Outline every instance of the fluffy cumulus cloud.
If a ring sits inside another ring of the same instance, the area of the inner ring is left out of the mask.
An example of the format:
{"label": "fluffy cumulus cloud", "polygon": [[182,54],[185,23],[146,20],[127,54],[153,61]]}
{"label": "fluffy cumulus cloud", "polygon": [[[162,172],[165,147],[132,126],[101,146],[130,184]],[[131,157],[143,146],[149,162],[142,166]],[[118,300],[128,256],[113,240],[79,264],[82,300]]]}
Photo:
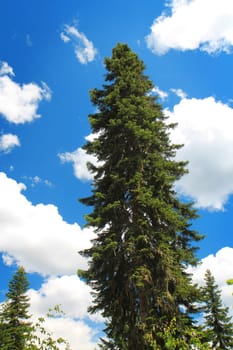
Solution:
{"label": "fluffy cumulus cloud", "polygon": [[[90,246],[90,240],[95,237],[91,230],[81,228],[76,224],[71,225],[65,222],[54,205],[46,205],[42,204],[34,205],[28,201],[23,192],[27,186],[8,177],[4,173],[0,173],[0,228],[1,232],[0,241],[0,249],[4,264],[9,265],[16,263],[24,266],[27,272],[36,272],[44,276],[44,281],[38,290],[31,289],[28,291],[31,307],[30,311],[34,319],[45,315],[45,328],[53,334],[53,338],[62,337],[68,341],[73,349],[94,350],[99,333],[103,327],[103,319],[101,315],[89,316],[87,309],[91,303],[91,290],[75,273],[78,268],[86,268],[88,262],[77,253]],[[65,314],[50,318],[46,317],[48,310],[59,304]]]}
{"label": "fluffy cumulus cloud", "polygon": [[60,305],[62,310],[67,317],[78,319],[83,319],[87,317],[95,322],[101,322],[104,320],[100,314],[93,315],[87,314],[87,310],[90,305],[92,301],[91,292],[91,288],[79,279],[77,275],[64,275],[59,277],[51,277],[43,283],[39,290],[30,289],[29,292],[31,303],[33,307],[33,313],[39,314],[40,313],[46,314],[48,309],[56,305]]}
{"label": "fluffy cumulus cloud", "polygon": [[209,269],[214,277],[218,285],[222,292],[222,297],[224,304],[230,308],[231,313],[233,313],[232,304],[233,306],[233,298],[232,294],[233,290],[233,286],[227,286],[227,280],[233,278],[233,248],[225,247],[221,249],[215,254],[216,255],[212,254],[202,259],[200,264],[194,268],[189,268],[188,271],[193,274],[193,281],[201,286],[205,285],[204,284],[204,279],[207,269]]}
{"label": "fluffy cumulus cloud", "polygon": [[30,122],[37,118],[41,117],[37,112],[39,104],[43,99],[48,100],[51,98],[51,92],[49,88],[46,83],[42,82],[41,86],[34,83],[30,83],[21,85],[13,80],[12,77],[14,74],[13,69],[5,62],[0,62],[0,113],[8,122],[16,124],[22,124],[26,122]]}
{"label": "fluffy cumulus cloud", "polygon": [[[87,165],[88,163],[92,163],[94,165],[102,164],[98,161],[96,157],[88,154],[87,155],[86,151],[81,148],[79,148],[72,152],[67,152],[59,154],[58,155],[62,163],[70,162],[73,164],[74,174],[77,178],[81,180],[88,181],[93,179],[93,175],[88,169]],[[98,138],[98,134],[97,134],[92,133],[85,137],[87,141],[91,142],[95,139]]]}
{"label": "fluffy cumulus cloud", "polygon": [[75,26],[65,25],[63,30],[60,35],[61,40],[66,43],[70,42],[74,45],[75,54],[77,58],[81,64],[86,64],[93,61],[95,58],[97,53],[97,49],[95,48],[93,43],[87,38],[85,34],[80,32]]}
{"label": "fluffy cumulus cloud", "polygon": [[78,179],[86,181],[92,180],[93,176],[90,172],[87,167],[87,163],[89,162],[97,165],[97,161],[95,157],[87,154],[86,151],[81,148],[79,148],[73,152],[68,152],[62,153],[58,155],[62,163],[69,162],[73,163],[74,174]]}
{"label": "fluffy cumulus cloud", "polygon": [[151,28],[151,32],[146,38],[148,48],[157,54],[164,54],[171,49],[182,50],[180,51],[200,49],[210,54],[221,52],[229,52],[233,44],[233,11],[232,2],[228,0],[178,0],[171,0],[169,7],[171,8],[171,15],[165,13],[155,20]]}
{"label": "fluffy cumulus cloud", "polygon": [[43,275],[56,275],[73,274],[77,268],[84,268],[86,265],[86,260],[78,254],[79,251],[90,246],[90,241],[94,236],[93,232],[88,229],[81,229],[77,223],[71,225],[65,222],[54,205],[46,205],[42,204],[34,205],[28,201],[22,192],[25,188],[24,184],[18,183],[14,180],[7,177],[4,173],[0,173],[0,218],[1,216],[0,227],[1,234],[0,241],[0,250],[3,254],[3,259],[6,264],[11,264],[15,262],[20,265],[23,265],[28,272],[37,272]]}
{"label": "fluffy cumulus cloud", "polygon": [[3,134],[0,138],[0,151],[7,153],[11,152],[12,149],[17,146],[20,146],[20,142],[18,137],[17,135],[9,134]]}
{"label": "fluffy cumulus cloud", "polygon": [[166,109],[165,113],[170,116],[169,122],[177,122],[178,126],[171,134],[172,141],[176,143],[184,144],[184,147],[179,150],[177,154],[178,160],[189,160],[188,166],[189,174],[185,175],[177,184],[178,191],[184,195],[190,197],[195,200],[198,207],[206,208],[216,210],[222,210],[228,198],[233,192],[233,160],[232,156],[233,140],[233,109],[220,101],[215,100],[212,96],[204,99],[189,98],[184,98],[170,111]]}
{"label": "fluffy cumulus cloud", "polygon": [[[54,333],[54,337],[62,337],[68,340],[72,349],[77,350],[80,348],[88,350],[93,350],[95,345],[94,339],[98,331],[101,331],[103,319],[99,316],[95,318],[92,316],[87,314],[87,309],[91,303],[91,299],[90,288],[75,275],[68,276],[53,277],[44,282],[39,290],[30,289],[28,293],[30,298],[31,306],[31,312],[34,316],[36,318],[47,314],[48,310],[59,304],[62,313],[60,318],[46,318],[46,329]],[[91,328],[87,323],[88,319],[94,323]]]}
{"label": "fluffy cumulus cloud", "polygon": [[[62,318],[45,318],[45,322],[44,325],[47,331],[51,331],[53,339],[57,339],[61,337],[66,340],[67,340],[72,350],[93,350],[96,348],[95,335],[96,334],[95,329],[91,328],[88,324],[83,321],[75,320],[74,319],[61,317]],[[65,346],[59,345],[59,349],[65,350],[68,348]]]}
{"label": "fluffy cumulus cloud", "polygon": [[87,309],[91,303],[90,288],[75,275],[71,275],[69,276],[65,275],[60,277],[52,277],[43,283],[40,289],[36,291],[32,289],[29,292],[31,303],[32,303],[34,312],[37,314],[41,312],[46,314],[49,309],[54,306],[62,304],[61,307],[63,312],[69,317],[83,319],[87,314]]}

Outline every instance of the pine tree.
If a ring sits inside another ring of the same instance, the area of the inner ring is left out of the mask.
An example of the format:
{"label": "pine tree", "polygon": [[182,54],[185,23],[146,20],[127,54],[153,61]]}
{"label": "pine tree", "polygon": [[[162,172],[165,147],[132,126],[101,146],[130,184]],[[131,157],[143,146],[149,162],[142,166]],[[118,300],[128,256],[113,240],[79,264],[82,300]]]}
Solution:
{"label": "pine tree", "polygon": [[231,317],[228,315],[229,307],[224,307],[221,298],[221,292],[218,286],[215,281],[215,279],[210,270],[207,270],[205,276],[205,285],[202,289],[203,297],[205,303],[204,310],[205,321],[203,325],[205,330],[206,336],[207,341],[213,346],[213,349],[220,350],[227,350],[233,348],[233,325]]}
{"label": "pine tree", "polygon": [[198,216],[190,203],[182,203],[177,197],[173,184],[186,173],[186,162],[178,162],[173,159],[179,146],[171,143],[169,134],[174,125],[169,125],[155,96],[151,95],[153,84],[144,73],[145,65],[126,44],[119,44],[113,49],[112,57],[104,59],[107,72],[102,89],[95,89],[90,92],[91,101],[99,109],[96,113],[89,116],[92,131],[97,137],[83,146],[87,153],[96,157],[99,162],[97,166],[89,164],[89,169],[94,176],[92,193],[90,197],[81,199],[81,202],[93,208],[92,212],[86,217],[88,225],[95,228],[97,235],[92,247],[81,253],[90,259],[88,270],[78,272],[94,290],[94,302],[89,312],[100,310],[107,320],[105,329],[108,339],[103,348],[109,349],[132,350],[166,349],[164,332],[175,319],[176,331],[173,337],[184,337],[192,323],[190,312],[194,310],[193,302],[197,299],[198,293],[185,269],[188,264],[195,264],[197,260],[193,242],[202,239],[200,235],[191,228],[192,220]]}
{"label": "pine tree", "polygon": [[31,323],[28,321],[30,317],[28,311],[30,305],[28,296],[26,294],[29,284],[23,267],[20,267],[16,272],[13,277],[9,284],[9,289],[6,295],[7,299],[3,306],[1,313],[1,327],[3,331],[0,336],[0,346],[2,350],[24,350],[27,340],[30,335],[31,331]]}

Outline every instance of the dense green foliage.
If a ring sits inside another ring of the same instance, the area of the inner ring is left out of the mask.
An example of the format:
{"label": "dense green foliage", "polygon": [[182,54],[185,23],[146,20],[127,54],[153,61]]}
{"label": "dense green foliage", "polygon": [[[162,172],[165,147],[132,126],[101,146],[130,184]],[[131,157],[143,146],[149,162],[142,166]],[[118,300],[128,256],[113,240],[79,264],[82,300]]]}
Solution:
{"label": "dense green foliage", "polygon": [[[78,272],[94,290],[94,304],[89,311],[94,312],[100,310],[107,319],[106,330],[108,340],[103,347],[107,349],[134,350],[166,349],[164,333],[175,319],[176,327],[172,334],[174,339],[181,337],[188,345],[191,337],[188,330],[194,326],[190,314],[195,311],[194,303],[198,300],[198,289],[192,285],[190,276],[186,272],[187,264],[195,265],[196,261],[194,242],[202,237],[190,227],[193,219],[197,216],[190,204],[182,203],[177,197],[173,184],[186,173],[185,162],[177,162],[174,158],[177,150],[180,146],[170,143],[169,132],[175,125],[169,125],[156,98],[151,95],[152,83],[144,73],[144,64],[126,44],[119,44],[113,49],[112,57],[104,59],[107,72],[102,89],[93,89],[90,94],[92,103],[98,108],[97,112],[89,116],[92,132],[98,136],[92,141],[87,142],[84,148],[88,154],[93,155],[98,159],[99,165],[88,164],[94,176],[92,195],[80,201],[94,209],[87,217],[87,224],[95,228],[97,235],[91,248],[81,253],[90,259],[89,269]],[[175,349],[180,349],[178,344]]]}
{"label": "dense green foliage", "polygon": [[7,300],[3,307],[1,314],[1,327],[2,331],[0,337],[0,348],[3,350],[24,350],[26,342],[30,335],[31,331],[31,324],[29,321],[30,315],[29,317],[28,310],[30,305],[28,296],[26,294],[29,284],[24,270],[21,266],[16,272],[13,277],[9,284],[9,290],[7,294],[6,293]]}
{"label": "dense green foliage", "polygon": [[233,348],[233,324],[231,318],[228,314],[228,308],[223,306],[221,298],[221,292],[213,276],[208,269],[205,276],[205,285],[202,289],[203,295],[203,299],[205,303],[204,309],[205,321],[203,325],[205,330],[205,337],[207,341],[211,344],[213,349],[220,350],[227,350]]}

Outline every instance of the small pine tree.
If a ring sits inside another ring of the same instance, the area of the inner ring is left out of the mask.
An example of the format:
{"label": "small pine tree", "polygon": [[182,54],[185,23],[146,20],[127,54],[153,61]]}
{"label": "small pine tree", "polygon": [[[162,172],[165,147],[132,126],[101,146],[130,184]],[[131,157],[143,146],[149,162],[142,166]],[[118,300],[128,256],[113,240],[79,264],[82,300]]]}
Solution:
{"label": "small pine tree", "polygon": [[[45,320],[42,316],[38,318],[37,322],[33,323],[29,321],[31,316],[27,313],[30,306],[29,298],[26,294],[29,284],[23,267],[20,267],[16,272],[9,284],[9,290],[6,294],[7,300],[1,305],[0,316],[0,350],[58,350],[62,349],[71,350],[68,341],[67,341],[61,337],[54,339],[51,332],[46,329],[44,325]],[[58,305],[53,308],[55,309],[50,309],[46,317],[59,317],[64,314]]]}
{"label": "small pine tree", "polygon": [[24,350],[26,342],[30,335],[31,331],[31,324],[29,321],[30,315],[29,317],[28,310],[30,305],[28,296],[26,294],[29,284],[23,267],[20,267],[16,272],[13,277],[9,284],[9,290],[6,295],[7,299],[2,308],[1,313],[1,322],[0,326],[3,332],[1,332],[0,337],[0,348],[3,350]]}
{"label": "small pine tree", "polygon": [[233,324],[231,318],[228,314],[228,307],[224,307],[221,298],[221,292],[218,286],[215,281],[215,279],[210,270],[207,270],[205,276],[205,285],[202,289],[203,297],[205,304],[203,309],[204,311],[205,322],[203,324],[207,341],[212,345],[213,349],[220,350],[227,350],[233,348]]}

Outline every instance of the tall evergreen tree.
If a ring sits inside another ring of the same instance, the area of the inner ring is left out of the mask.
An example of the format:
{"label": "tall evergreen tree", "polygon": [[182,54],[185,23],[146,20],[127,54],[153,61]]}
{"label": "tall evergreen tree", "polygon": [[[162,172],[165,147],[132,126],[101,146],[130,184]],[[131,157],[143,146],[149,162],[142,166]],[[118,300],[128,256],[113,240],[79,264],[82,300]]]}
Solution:
{"label": "tall evergreen tree", "polygon": [[13,277],[9,284],[9,289],[6,295],[7,299],[3,306],[1,313],[1,327],[3,331],[0,336],[0,348],[3,350],[24,350],[26,342],[30,335],[31,331],[31,324],[29,321],[30,315],[29,317],[28,310],[30,305],[28,296],[26,294],[29,284],[26,275],[25,270],[21,266],[16,272]]}
{"label": "tall evergreen tree", "polygon": [[202,289],[203,295],[203,300],[205,301],[204,312],[205,319],[204,326],[207,341],[212,345],[213,349],[220,350],[227,350],[233,348],[233,325],[232,320],[228,313],[229,309],[223,306],[221,296],[221,292],[218,286],[215,281],[215,279],[210,270],[207,270],[205,276],[205,285]]}
{"label": "tall evergreen tree", "polygon": [[81,202],[94,208],[87,218],[87,225],[95,227],[97,235],[92,247],[81,253],[90,259],[88,270],[78,272],[94,290],[94,302],[89,312],[100,310],[107,321],[105,330],[108,337],[105,349],[135,350],[166,349],[163,330],[168,329],[171,322],[177,325],[174,337],[185,337],[187,327],[193,323],[189,313],[194,310],[193,302],[197,299],[197,288],[192,285],[190,276],[185,271],[187,264],[196,264],[195,248],[192,243],[201,239],[200,235],[191,228],[191,223],[197,216],[191,205],[180,201],[174,189],[174,183],[186,173],[185,162],[178,162],[173,159],[179,146],[171,144],[169,132],[176,125],[169,125],[156,98],[150,94],[153,84],[144,73],[145,65],[126,44],[119,44],[113,49],[112,57],[104,59],[107,72],[102,89],[93,89],[90,94],[92,103],[99,108],[97,112],[89,116],[92,131],[97,137],[93,140],[87,142],[83,148],[98,159],[98,165],[88,164],[94,176],[92,193],[90,197],[81,199]]}

